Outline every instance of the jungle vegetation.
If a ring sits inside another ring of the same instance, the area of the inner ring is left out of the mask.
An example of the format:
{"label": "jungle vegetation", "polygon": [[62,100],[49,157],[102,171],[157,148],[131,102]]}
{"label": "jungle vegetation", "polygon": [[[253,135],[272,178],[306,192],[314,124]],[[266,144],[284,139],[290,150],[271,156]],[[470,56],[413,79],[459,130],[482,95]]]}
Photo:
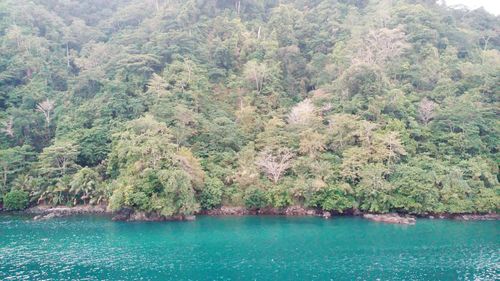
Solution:
{"label": "jungle vegetation", "polygon": [[436,213],[472,213],[497,212],[500,205],[499,165],[500,19],[482,10],[453,9],[432,0],[44,0],[0,0],[0,200],[6,209],[19,209],[38,204],[66,205],[107,204],[113,211],[126,207],[167,216],[188,214],[225,205],[257,208],[299,205],[342,213],[357,209],[365,212]]}

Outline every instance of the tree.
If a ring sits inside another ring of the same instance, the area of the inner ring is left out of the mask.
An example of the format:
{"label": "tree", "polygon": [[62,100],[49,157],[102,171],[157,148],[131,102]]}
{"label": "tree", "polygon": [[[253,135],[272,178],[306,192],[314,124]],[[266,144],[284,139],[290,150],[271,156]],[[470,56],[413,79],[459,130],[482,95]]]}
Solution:
{"label": "tree", "polygon": [[259,168],[257,164],[255,147],[255,143],[249,143],[248,145],[241,149],[237,156],[237,168],[234,174],[234,180],[241,188],[245,188],[254,185],[258,182],[259,178]]}
{"label": "tree", "polygon": [[148,82],[147,86],[148,88],[147,92],[156,96],[156,100],[159,100],[161,96],[162,97],[167,96],[169,93],[167,89],[168,85],[167,83],[162,77],[155,73],[153,73],[153,74]]}
{"label": "tree", "polygon": [[267,206],[282,207],[298,204],[340,212],[353,207],[364,211],[424,214],[431,212],[498,212],[498,151],[499,147],[498,104],[500,60],[499,18],[482,10],[469,11],[449,9],[435,1],[301,0],[273,1],[200,0],[178,1],[165,0],[19,1],[0,1],[0,197],[12,190],[27,191],[30,203],[71,204],[107,203],[114,209],[128,208],[155,216],[183,216],[202,208],[214,208],[226,204],[256,208]]}
{"label": "tree", "polygon": [[383,148],[386,151],[380,152],[384,154],[383,158],[386,160],[388,164],[391,164],[399,160],[401,156],[406,155],[406,152],[400,140],[399,135],[397,132],[389,132],[383,136],[381,140]]}
{"label": "tree", "polygon": [[314,131],[312,132],[308,130],[301,134],[300,147],[299,149],[301,153],[309,155],[311,157],[313,157],[319,153],[323,152],[325,149],[326,145],[326,137],[323,135]]}
{"label": "tree", "polygon": [[328,186],[320,189],[313,194],[308,200],[307,204],[312,207],[317,207],[327,211],[335,211],[341,213],[349,209],[354,207],[354,203],[353,190],[348,184],[344,183],[344,184],[332,186]]}
{"label": "tree", "polygon": [[311,124],[317,116],[315,107],[310,99],[305,99],[294,107],[292,109],[288,115],[287,121],[291,125],[298,125],[307,126]]}
{"label": "tree", "polygon": [[330,144],[331,149],[336,150],[341,150],[350,145],[354,145],[359,139],[361,135],[359,118],[355,115],[341,114],[335,114],[330,117],[328,124],[328,129]]}
{"label": "tree", "polygon": [[268,151],[262,151],[256,163],[273,183],[277,184],[285,172],[290,168],[294,155],[289,149],[280,149],[275,153]]}
{"label": "tree", "polygon": [[109,204],[111,209],[118,210],[124,207],[130,207],[137,210],[160,215],[166,217],[177,215],[189,215],[198,210],[199,206],[195,198],[195,189],[203,186],[203,173],[197,159],[186,149],[181,148],[176,154],[177,146],[173,143],[169,128],[156,120],[150,114],[138,119],[127,122],[124,128],[113,135],[113,142],[108,170],[113,179],[112,184],[113,189]]}
{"label": "tree", "polygon": [[376,30],[370,30],[367,35],[363,39],[363,46],[359,49],[359,53],[355,59],[363,63],[372,64],[383,66],[387,62],[394,58],[396,58],[402,54],[405,49],[409,48],[409,45],[406,41],[406,37],[403,31],[399,28],[394,29],[383,28]]}
{"label": "tree", "polygon": [[259,63],[259,62],[255,60],[251,60],[245,64],[243,74],[244,72],[244,77],[250,82],[253,84],[253,88],[259,93],[262,91],[263,87],[265,81],[268,76],[269,69],[265,63]]}
{"label": "tree", "polygon": [[0,166],[2,170],[2,176],[0,193],[6,192],[7,188],[7,184],[12,177],[25,169],[28,163],[30,154],[31,147],[24,145],[26,146],[9,148],[0,150]]}
{"label": "tree", "polygon": [[45,117],[46,127],[49,128],[52,119],[51,114],[54,109],[55,105],[55,102],[48,99],[46,99],[46,100],[42,102],[37,104],[36,109],[39,112],[43,113],[44,117]]}
{"label": "tree", "polygon": [[435,114],[434,112],[436,105],[434,102],[426,98],[423,98],[419,104],[418,115],[423,124],[426,125],[434,118]]}
{"label": "tree", "polygon": [[6,210],[21,210],[25,209],[28,205],[28,194],[25,192],[18,190],[12,190],[4,196],[3,201],[3,205]]}
{"label": "tree", "polygon": [[266,195],[264,191],[258,188],[250,188],[245,191],[245,195],[244,198],[245,202],[245,206],[250,209],[260,209],[265,207],[268,206],[268,201],[266,197]]}
{"label": "tree", "polygon": [[42,152],[39,157],[39,167],[41,174],[45,175],[49,175],[51,177],[61,177],[73,172],[79,167],[76,163],[78,154],[79,146],[72,141],[68,140],[61,140],[56,142],[50,146],[45,148]]}
{"label": "tree", "polygon": [[395,173],[391,177],[391,182],[395,189],[394,208],[404,212],[407,212],[417,214],[435,212],[439,210],[439,194],[438,189],[435,188],[435,183],[433,182],[432,171],[427,171],[420,167],[419,163],[413,162],[411,166],[406,164],[397,166]]}
{"label": "tree", "polygon": [[201,193],[200,198],[200,202],[201,206],[205,209],[212,209],[220,206],[222,202],[222,198],[224,186],[224,183],[220,179],[211,177],[206,180],[205,185]]}
{"label": "tree", "polygon": [[13,124],[13,117],[11,117],[8,119],[9,120],[4,122],[4,126],[5,127],[1,128],[1,132],[5,133],[7,135],[10,137],[14,137]]}
{"label": "tree", "polygon": [[364,166],[360,173],[361,180],[355,188],[355,193],[360,203],[360,209],[371,212],[387,212],[391,210],[393,206],[393,185],[385,179],[388,173],[387,168],[380,164],[372,164]]}
{"label": "tree", "polygon": [[99,175],[95,170],[86,167],[79,170],[73,177],[70,183],[70,188],[69,192],[74,196],[73,203],[75,205],[80,202],[87,204],[87,203],[94,204],[98,204],[105,200],[106,195],[103,191],[102,180]]}

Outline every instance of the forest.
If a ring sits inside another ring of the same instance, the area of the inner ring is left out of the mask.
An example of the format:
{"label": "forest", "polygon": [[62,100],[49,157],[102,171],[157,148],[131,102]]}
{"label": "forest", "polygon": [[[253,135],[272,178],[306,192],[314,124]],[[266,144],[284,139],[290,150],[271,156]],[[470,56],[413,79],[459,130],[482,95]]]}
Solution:
{"label": "forest", "polygon": [[124,208],[165,216],[189,215],[223,206],[243,206],[250,209],[302,206],[341,214],[356,211],[378,213],[396,212],[415,215],[498,212],[500,205],[499,164],[500,18],[482,10],[453,9],[433,0],[31,0],[0,0],[0,206],[7,210],[18,210],[37,205],[105,205],[114,212]]}

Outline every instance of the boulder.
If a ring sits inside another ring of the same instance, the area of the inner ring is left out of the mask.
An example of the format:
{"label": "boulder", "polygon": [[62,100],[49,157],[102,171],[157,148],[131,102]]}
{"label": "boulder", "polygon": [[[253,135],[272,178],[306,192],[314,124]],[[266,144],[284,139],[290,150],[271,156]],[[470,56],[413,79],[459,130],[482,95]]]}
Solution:
{"label": "boulder", "polygon": [[331,217],[331,213],[327,211],[325,211],[324,213],[323,211],[322,217],[326,219],[329,219]]}
{"label": "boulder", "polygon": [[403,217],[397,214],[364,214],[363,216],[364,218],[372,221],[379,222],[395,224],[399,224],[412,225],[416,223],[416,219],[413,217]]}

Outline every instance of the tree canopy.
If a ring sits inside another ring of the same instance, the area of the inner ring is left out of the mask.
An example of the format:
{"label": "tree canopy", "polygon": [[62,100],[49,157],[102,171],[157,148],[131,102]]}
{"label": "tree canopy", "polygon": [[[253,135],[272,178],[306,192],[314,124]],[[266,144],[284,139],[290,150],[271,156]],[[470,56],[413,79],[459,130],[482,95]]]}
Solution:
{"label": "tree canopy", "polygon": [[412,214],[498,212],[500,205],[499,164],[500,18],[481,10],[452,9],[434,0],[359,1],[341,0],[267,0],[263,1],[215,0],[100,0],[78,1],[44,0],[23,1],[4,0],[0,4],[0,201],[16,209],[34,204],[107,204],[114,210],[129,208],[164,216],[185,215],[227,204],[255,208],[301,205],[341,213],[356,210],[371,212],[399,212]]}

